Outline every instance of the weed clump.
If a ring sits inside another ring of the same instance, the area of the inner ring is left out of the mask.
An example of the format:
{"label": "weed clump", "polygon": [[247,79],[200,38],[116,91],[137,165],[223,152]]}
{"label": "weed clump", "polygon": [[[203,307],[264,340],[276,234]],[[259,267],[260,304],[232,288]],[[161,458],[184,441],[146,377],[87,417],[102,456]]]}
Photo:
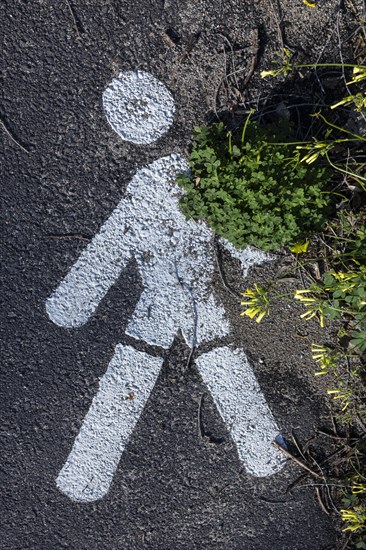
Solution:
{"label": "weed clump", "polygon": [[204,219],[213,230],[239,248],[249,245],[254,245],[266,251],[275,251],[284,246],[288,246],[322,228],[329,215],[329,195],[324,192],[331,173],[317,162],[310,165],[296,161],[298,142],[293,141],[289,128],[268,125],[262,126],[251,120],[249,115],[241,133],[228,132],[221,121],[208,127],[196,128],[192,151],[189,160],[191,173],[179,175],[177,180],[186,192],[181,201],[181,207],[187,218]]}

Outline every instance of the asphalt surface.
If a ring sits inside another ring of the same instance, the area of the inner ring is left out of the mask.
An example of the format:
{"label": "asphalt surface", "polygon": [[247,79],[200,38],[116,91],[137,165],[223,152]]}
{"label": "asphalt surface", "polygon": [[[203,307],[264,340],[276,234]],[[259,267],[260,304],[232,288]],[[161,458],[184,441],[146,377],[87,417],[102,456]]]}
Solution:
{"label": "asphalt surface", "polygon": [[[139,5],[125,2],[50,2],[40,1],[2,2],[2,19],[6,63],[2,113],[2,143],[4,150],[1,199],[3,203],[2,300],[1,434],[1,526],[0,547],[7,550],[94,549],[121,549],[314,550],[331,548],[337,537],[333,522],[321,511],[310,491],[285,492],[289,484],[302,472],[290,463],[278,474],[264,479],[249,476],[239,461],[236,449],[207,389],[193,365],[186,369],[189,351],[179,333],[170,351],[165,353],[162,371],[119,465],[108,495],[95,503],[75,503],[57,489],[55,479],[64,464],[117,343],[132,343],[125,331],[143,289],[133,260],[87,324],[75,330],[56,326],[46,315],[45,302],[121,199],[128,182],[137,169],[173,151],[184,152],[189,145],[192,127],[213,112],[216,89],[223,76],[222,34],[242,43],[244,59],[249,34],[259,18],[252,4],[244,7],[238,2],[185,2],[140,0]],[[296,316],[288,311],[289,325],[280,317],[256,327],[238,317],[238,304],[226,292],[217,274],[217,292],[222,296],[235,328],[235,343],[247,351],[264,393],[283,434],[295,426],[303,436],[309,436],[313,425],[320,422],[322,403],[310,382],[311,374],[304,357],[305,343],[296,339]],[[146,70],[164,82],[176,100],[174,127],[156,143],[147,146],[123,142],[111,129],[104,116],[101,99],[103,90],[121,68]],[[228,273],[233,283],[242,284],[237,264],[229,262]],[[172,28],[178,35],[175,46],[168,45],[161,33]],[[182,58],[191,40],[201,33],[191,56]]]}

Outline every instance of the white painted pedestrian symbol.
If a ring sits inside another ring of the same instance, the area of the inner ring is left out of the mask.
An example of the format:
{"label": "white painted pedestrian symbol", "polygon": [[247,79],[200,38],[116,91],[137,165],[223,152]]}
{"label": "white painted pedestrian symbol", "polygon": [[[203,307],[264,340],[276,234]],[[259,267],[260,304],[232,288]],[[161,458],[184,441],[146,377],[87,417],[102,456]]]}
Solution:
{"label": "white painted pedestrian symbol", "polygon": [[[180,189],[174,182],[175,174],[188,169],[187,161],[179,155],[174,153],[154,162],[138,171],[128,185],[125,196],[47,301],[46,308],[49,316],[57,325],[70,328],[82,326],[91,317],[110,288],[117,280],[131,258],[136,258],[144,289],[126,331],[128,335],[149,344],[169,349],[179,329],[190,348],[230,334],[230,325],[222,305],[218,302],[211,289],[215,262],[213,242],[214,234],[205,224],[186,220],[179,208]],[[92,501],[102,498],[108,491],[123,451],[157,379],[163,360],[125,345],[119,344],[104,376],[64,466],[56,479],[60,490],[76,501]],[[229,347],[219,347],[201,355],[196,361],[196,365],[235,441],[240,459],[249,473],[260,477],[274,474],[282,468],[284,462],[272,444],[279,430],[243,351]],[[172,96],[163,84],[146,72],[123,72],[109,84],[103,95],[103,106],[110,125],[123,139],[136,143],[151,143],[165,133],[173,122],[174,104]],[[239,251],[223,239],[222,244],[241,263],[244,277],[251,265],[262,262],[266,256],[251,249]]]}

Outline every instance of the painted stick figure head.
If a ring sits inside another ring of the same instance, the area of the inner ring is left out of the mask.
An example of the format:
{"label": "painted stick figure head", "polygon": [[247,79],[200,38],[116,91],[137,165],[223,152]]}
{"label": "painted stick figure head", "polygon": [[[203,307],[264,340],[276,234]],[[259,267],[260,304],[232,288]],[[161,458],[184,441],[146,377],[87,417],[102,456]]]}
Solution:
{"label": "painted stick figure head", "polygon": [[117,78],[113,79],[103,93],[103,105],[107,119],[112,127],[124,140],[139,144],[150,144],[159,139],[169,129],[173,122],[173,115],[175,110],[173,97],[164,85],[150,74],[142,71],[127,72],[122,71]]}

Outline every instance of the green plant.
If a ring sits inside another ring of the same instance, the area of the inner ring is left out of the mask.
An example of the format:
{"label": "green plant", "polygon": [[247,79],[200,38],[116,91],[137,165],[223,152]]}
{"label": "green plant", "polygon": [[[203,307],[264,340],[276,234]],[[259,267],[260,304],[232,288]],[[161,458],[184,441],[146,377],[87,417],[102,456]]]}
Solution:
{"label": "green plant", "polygon": [[[301,316],[304,320],[317,319],[322,328],[326,322],[335,320],[342,325],[328,345],[312,343],[312,356],[317,365],[316,376],[325,376],[328,381],[328,393],[335,401],[338,420],[344,428],[343,442],[344,469],[343,474],[339,474],[339,461],[335,467],[336,475],[341,477],[346,489],[340,511],[347,540],[343,548],[366,548],[366,455],[365,451],[366,409],[366,269],[366,185],[365,136],[349,130],[348,122],[357,118],[366,121],[366,91],[357,87],[366,81],[366,66],[340,63],[292,65],[290,52],[285,49],[280,68],[262,73],[263,77],[281,75],[295,77],[302,69],[341,68],[343,73],[352,69],[352,77],[345,85],[343,98],[313,113],[317,123],[316,132],[309,141],[297,144],[288,161],[296,166],[304,164],[311,166],[315,161],[327,165],[333,174],[331,195],[336,212],[322,232],[306,241],[297,243],[289,249],[294,253],[295,270],[300,270],[305,288],[298,289],[293,296],[306,308]],[[246,300],[240,303],[248,308],[241,313],[260,322],[268,313],[273,300],[289,298],[288,294],[275,293],[276,280],[265,289],[256,283],[253,289],[247,289],[243,295]],[[312,283],[304,284],[311,279]]]}
{"label": "green plant", "polygon": [[298,142],[293,142],[290,129],[271,125],[261,126],[248,117],[242,131],[234,134],[226,130],[223,123],[216,123],[209,127],[196,128],[192,151],[189,158],[191,173],[179,175],[177,181],[186,190],[181,202],[181,207],[187,218],[205,219],[215,231],[239,248],[250,244],[267,251],[277,251],[281,246],[294,244],[298,239],[320,229],[329,215],[329,195],[324,192],[330,173],[316,162],[311,165],[292,162]]}
{"label": "green plant", "polygon": [[[355,548],[362,549],[366,549],[366,507],[364,502],[364,498],[366,494],[366,480],[365,475],[360,472],[359,469],[360,464],[358,464],[357,473],[350,480],[350,488],[346,493],[342,501],[343,508],[341,510],[342,519],[346,525],[343,530],[345,532],[350,532],[357,537],[355,540]],[[351,467],[354,466],[351,462]]]}
{"label": "green plant", "polygon": [[360,352],[366,352],[366,266],[361,265],[355,269],[344,272],[329,271],[323,277],[325,288],[330,296],[330,302],[327,316],[331,319],[338,319],[343,315],[352,320],[352,329],[350,344],[358,348]]}
{"label": "green plant", "polygon": [[294,297],[300,301],[307,307],[307,311],[300,316],[306,319],[309,319],[317,315],[323,328],[325,316],[330,320],[339,319],[343,316],[347,317],[348,325],[352,327],[352,337],[350,344],[357,347],[361,353],[366,350],[366,266],[361,266],[345,272],[332,270],[326,272],[323,276],[323,283],[319,282],[311,285],[308,289],[297,290]]}
{"label": "green plant", "polygon": [[[326,124],[328,128],[322,139],[314,137],[312,141],[296,146],[297,153],[292,160],[296,163],[303,162],[310,164],[324,156],[328,164],[334,171],[357,183],[359,187],[366,191],[365,163],[357,161],[348,154],[346,160],[342,162],[337,162],[340,146],[354,146],[353,156],[357,154],[357,147],[362,153],[362,147],[366,139],[362,136],[354,133],[341,126],[336,125],[328,120],[320,113],[315,113],[311,116],[321,119]],[[338,104],[331,106],[331,109],[339,106],[343,102],[339,102]],[[362,110],[354,108],[355,111],[363,112]],[[306,152],[302,156],[300,152],[302,150]]]}
{"label": "green plant", "polygon": [[[312,140],[302,144],[298,144],[292,160],[296,163],[303,162],[310,164],[322,157],[324,157],[332,169],[357,183],[359,187],[366,191],[365,163],[354,159],[359,151],[354,150],[353,157],[347,149],[348,146],[361,149],[364,147],[365,137],[328,120],[321,112],[314,112],[312,116],[321,119],[328,128],[320,138],[314,135]],[[328,68],[341,69],[344,73],[345,69],[352,70],[352,79],[346,83],[347,95],[335,103],[329,106],[330,111],[342,107],[348,107],[350,112],[360,113],[364,118],[366,109],[366,94],[365,90],[350,92],[349,86],[358,85],[366,79],[366,66],[352,63],[327,63],[291,64],[291,52],[285,48],[283,54],[279,56],[280,63],[277,69],[261,71],[262,78],[281,75],[285,76],[298,71],[311,69]],[[347,154],[343,162],[337,162],[340,146]],[[301,154],[302,149],[305,153]]]}

